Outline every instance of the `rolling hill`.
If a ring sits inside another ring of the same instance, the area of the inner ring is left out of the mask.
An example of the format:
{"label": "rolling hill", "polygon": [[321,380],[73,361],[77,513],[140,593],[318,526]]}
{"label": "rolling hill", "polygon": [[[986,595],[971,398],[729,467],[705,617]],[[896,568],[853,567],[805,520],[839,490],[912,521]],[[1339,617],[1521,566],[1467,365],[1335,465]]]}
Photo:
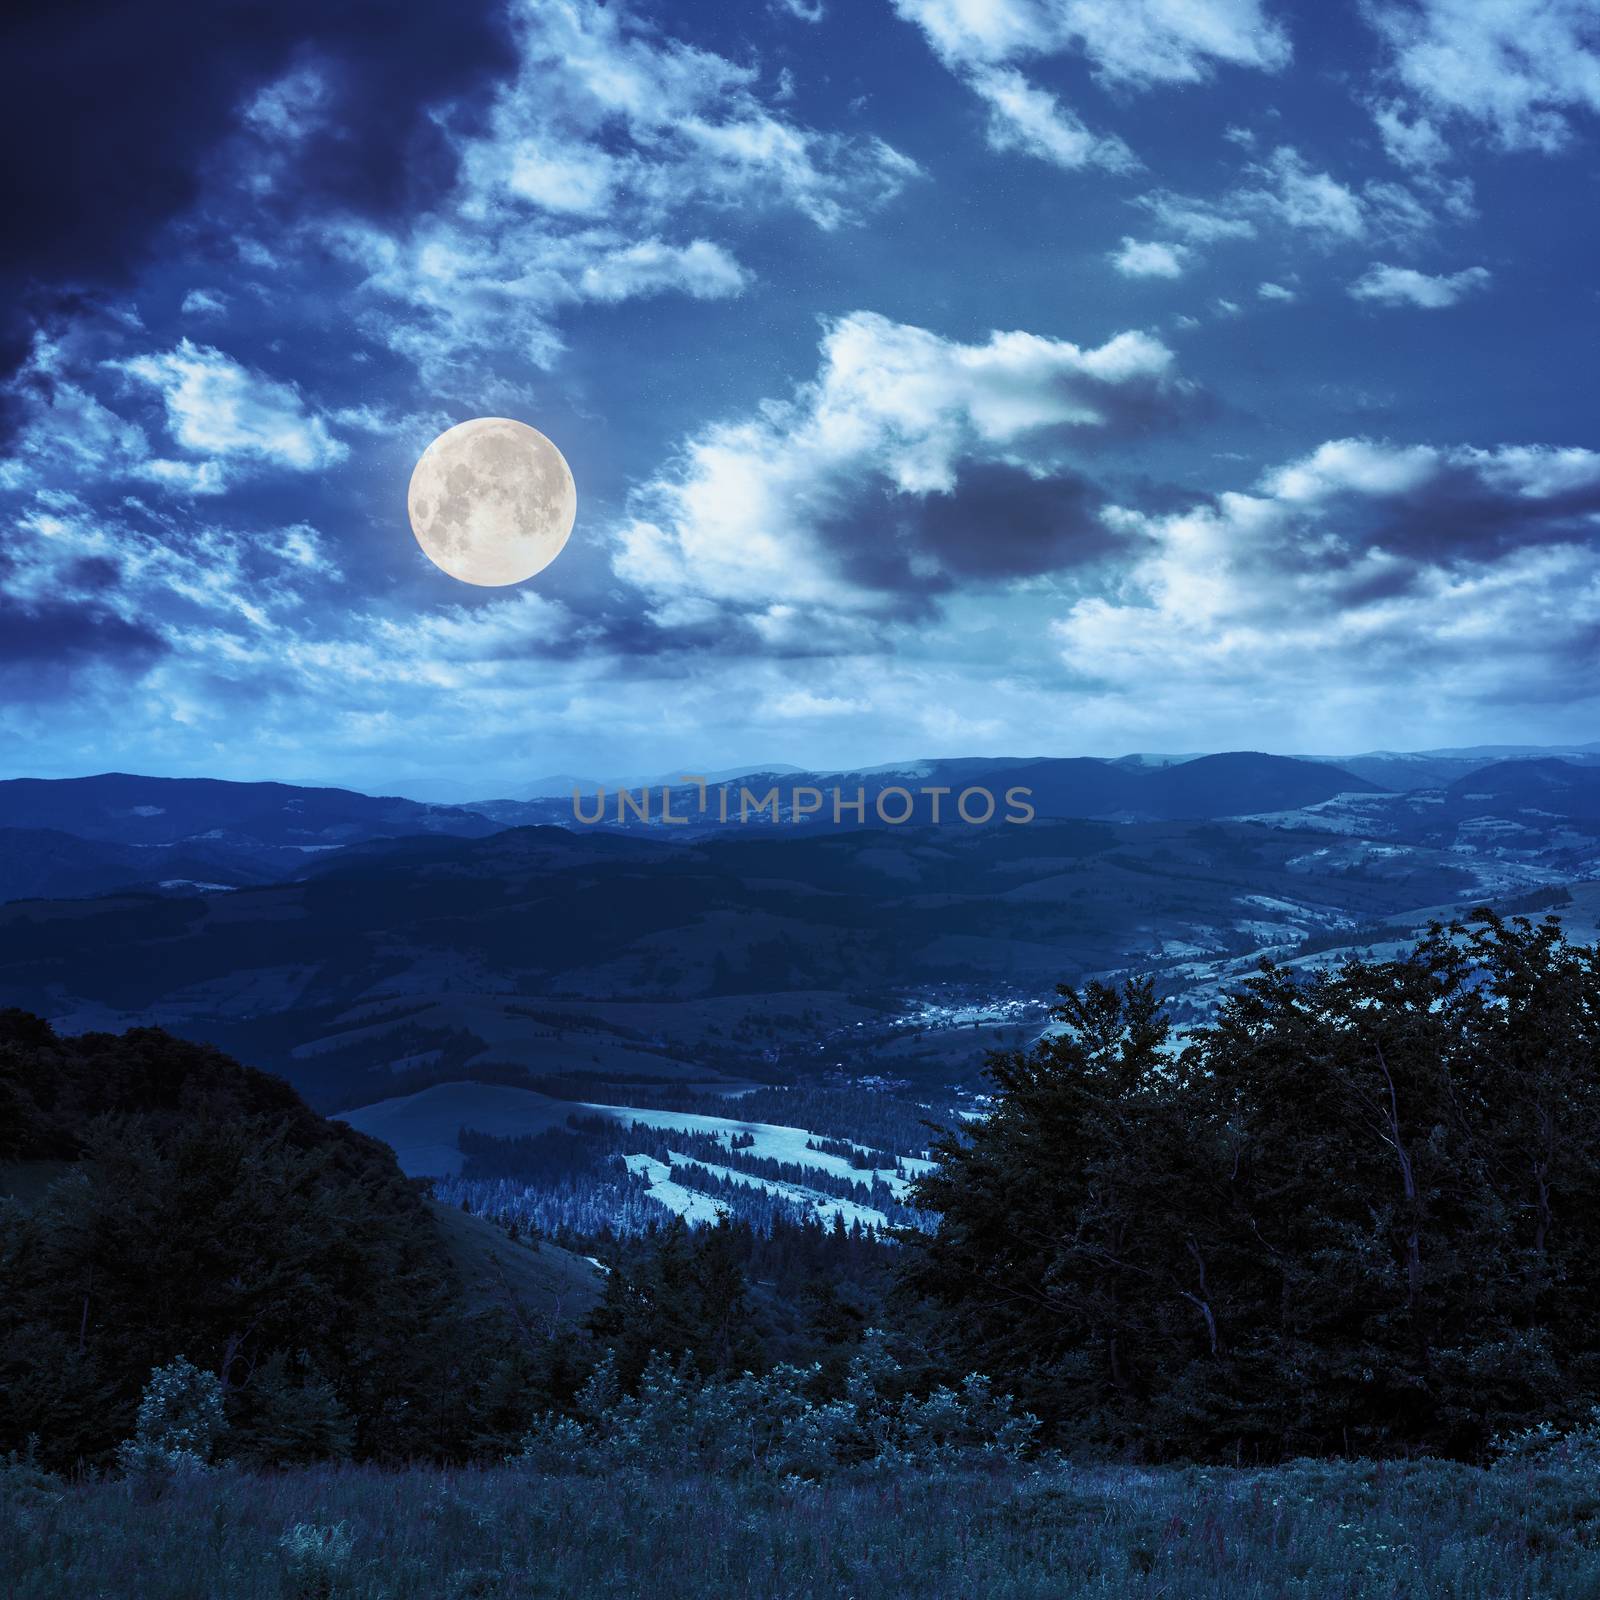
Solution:
{"label": "rolling hill", "polygon": [[204,838],[240,845],[286,846],[302,850],[333,847],[371,838],[433,833],[478,837],[494,830],[491,821],[460,807],[426,805],[398,798],[376,798],[344,789],[299,787],[278,783],[239,783],[197,778],[159,778],[112,773],[92,777],[50,780],[22,778],[0,781],[0,829],[47,829],[87,840],[125,845],[166,846]]}

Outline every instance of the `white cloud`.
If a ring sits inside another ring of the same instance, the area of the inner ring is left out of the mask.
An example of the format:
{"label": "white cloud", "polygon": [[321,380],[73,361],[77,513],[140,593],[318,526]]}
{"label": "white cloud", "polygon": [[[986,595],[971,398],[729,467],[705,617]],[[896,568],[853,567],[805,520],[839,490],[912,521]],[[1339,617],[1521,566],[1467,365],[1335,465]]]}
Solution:
{"label": "white cloud", "polygon": [[47,375],[48,383],[26,382],[16,388],[25,418],[10,446],[10,460],[0,460],[0,488],[21,488],[37,473],[47,480],[59,474],[78,481],[138,474],[150,458],[150,443],[143,429],[113,412],[79,384],[51,371],[53,360],[48,351],[38,348],[23,372],[25,380]]}
{"label": "white cloud", "polygon": [[1068,170],[1094,165],[1112,171],[1129,171],[1139,164],[1120,138],[1093,134],[1080,119],[1046,91],[1030,83],[1022,73],[1012,68],[983,67],[972,70],[968,82],[990,110],[987,132],[988,146],[998,152],[1017,152],[1041,159]]}
{"label": "white cloud", "polygon": [[1487,289],[1491,282],[1491,272],[1480,266],[1470,267],[1448,275],[1430,275],[1416,270],[1377,263],[1348,287],[1353,298],[1392,307],[1406,305],[1426,309],[1451,308],[1468,295]]}
{"label": "white cloud", "polygon": [[1250,183],[1236,197],[1236,203],[1244,209],[1260,211],[1273,216],[1290,228],[1308,231],[1336,240],[1360,239],[1365,230],[1362,203],[1355,193],[1326,172],[1313,169],[1293,147],[1279,147],[1266,162],[1246,169]]}
{"label": "white cloud", "polygon": [[1096,133],[1054,96],[1025,77],[1016,63],[1068,54],[1086,59],[1097,76],[1109,84],[1139,88],[1206,81],[1220,64],[1275,72],[1290,60],[1287,32],[1266,15],[1259,0],[892,0],[899,15],[919,28],[943,63],[974,90],[990,108],[988,139],[992,149],[1024,152],[1069,169],[1093,166],[1130,171],[1138,162],[1121,139]]}
{"label": "white cloud", "polygon": [[1149,277],[1175,279],[1182,276],[1191,254],[1184,246],[1156,241],[1139,241],[1124,235],[1120,249],[1110,253],[1109,258],[1117,271],[1125,277]]}
{"label": "white cloud", "polygon": [[[313,471],[335,464],[347,456],[347,447],[331,434],[324,419],[309,408],[296,387],[247,369],[219,350],[184,339],[170,351],[107,363],[157,390],[164,401],[169,432],[180,447],[215,462],[252,461],[292,471]],[[182,482],[190,473],[190,463],[171,464],[168,475]]]}
{"label": "white cloud", "polygon": [[423,674],[433,676],[463,664],[525,659],[533,646],[541,651],[571,636],[575,625],[570,613],[557,601],[527,588],[473,607],[447,606],[402,618],[370,616],[359,620],[381,647],[377,654],[389,676],[406,677],[413,671],[406,663],[428,663]]}
{"label": "white cloud", "polygon": [[651,239],[612,252],[584,268],[578,284],[586,298],[601,301],[617,301],[676,289],[698,299],[713,299],[739,294],[747,284],[749,274],[720,246],[702,239],[681,247],[665,245],[659,240]]}
{"label": "white cloud", "polygon": [[1275,282],[1265,281],[1260,284],[1257,292],[1259,298],[1275,302],[1288,303],[1294,302],[1299,298],[1295,291]]}
{"label": "white cloud", "polygon": [[1283,145],[1245,166],[1238,180],[1215,196],[1201,197],[1154,189],[1134,201],[1162,233],[1196,246],[1252,237],[1274,230],[1300,235],[1325,250],[1366,242],[1387,242],[1409,249],[1430,236],[1445,218],[1463,221],[1475,216],[1472,182],[1416,171],[1404,182],[1370,178],[1357,188],[1311,163],[1293,146]]}
{"label": "white cloud", "polygon": [[[1389,70],[1394,80],[1414,97],[1424,115],[1476,124],[1502,149],[1555,152],[1570,143],[1575,115],[1600,112],[1600,37],[1593,0],[1376,0],[1362,9],[1390,51]],[[1437,158],[1435,141],[1426,134],[1399,137],[1400,156]]]}
{"label": "white cloud", "polygon": [[180,307],[181,315],[203,317],[224,315],[228,309],[228,297],[218,291],[202,288],[195,288],[186,293]]}
{"label": "white cloud", "polygon": [[[1102,430],[1159,405],[1175,406],[1185,390],[1169,349],[1147,334],[1128,331],[1093,349],[1025,332],[996,332],[984,343],[967,345],[860,311],[830,324],[823,339],[819,375],[785,402],[768,402],[754,418],[710,427],[686,441],[676,467],[639,493],[635,518],[619,531],[615,571],[664,602],[690,595],[760,611],[771,605],[872,610],[884,595],[852,571],[851,559],[884,553],[838,549],[822,532],[870,482],[882,482],[890,496],[927,497],[952,492],[963,462],[1004,459],[1024,464],[1033,441],[1065,432]],[[931,579],[938,571],[934,555],[908,551],[912,572]],[[766,612],[766,629],[781,633],[795,614]]]}
{"label": "white cloud", "polygon": [[1293,146],[1279,146],[1264,159],[1246,165],[1241,180],[1214,198],[1189,197],[1158,189],[1138,197],[1137,203],[1164,232],[1195,244],[1254,237],[1265,224],[1307,233],[1325,245],[1359,241],[1367,232],[1367,208],[1360,195],[1328,173],[1312,167]]}
{"label": "white cloud", "polygon": [[1372,106],[1373,116],[1386,152],[1395,163],[1406,168],[1430,170],[1444,163],[1450,157],[1448,144],[1432,121],[1425,115],[1407,116],[1405,106],[1391,100],[1378,102]]}
{"label": "white cloud", "polygon": [[129,622],[171,636],[191,630],[242,629],[246,634],[281,633],[305,610],[307,600],[340,580],[340,568],[321,532],[307,523],[247,532],[204,522],[157,521],[132,499],[114,512],[94,511],[75,495],[45,492],[17,520],[28,536],[3,579],[6,594],[26,600],[44,600],[74,591],[73,574],[90,561],[111,577],[95,594],[95,604]]}
{"label": "white cloud", "polygon": [[261,89],[242,109],[242,120],[256,130],[286,142],[297,142],[326,123],[332,108],[332,92],[324,74],[312,66],[302,64]]}
{"label": "white cloud", "polygon": [[1197,244],[1212,243],[1219,240],[1253,238],[1258,230],[1249,218],[1231,213],[1223,204],[1179,196],[1166,191],[1153,191],[1139,197],[1136,203],[1148,212],[1162,230]]}
{"label": "white cloud", "polygon": [[1085,56],[1097,74],[1110,81],[1140,86],[1204,81],[1218,64],[1276,71],[1288,63],[1291,48],[1284,28],[1269,19],[1257,0],[1033,0],[893,0],[898,14],[920,27],[937,53],[950,65],[994,64],[1032,56],[1069,53]]}
{"label": "white cloud", "polygon": [[821,695],[804,688],[797,688],[767,696],[763,704],[764,714],[783,721],[849,716],[869,709],[867,703],[858,698]]}
{"label": "white cloud", "polygon": [[1591,536],[1600,501],[1600,453],[1544,448],[1401,448],[1365,440],[1337,440],[1266,476],[1253,493],[1224,493],[1215,502],[1165,517],[1121,509],[1107,513],[1120,530],[1145,546],[1119,594],[1080,600],[1054,624],[1053,635],[1068,667],[1104,691],[1130,700],[1156,695],[1171,719],[1189,707],[1213,726],[1270,717],[1319,746],[1344,714],[1367,726],[1417,710],[1541,699],[1582,677],[1600,621],[1600,553]]}

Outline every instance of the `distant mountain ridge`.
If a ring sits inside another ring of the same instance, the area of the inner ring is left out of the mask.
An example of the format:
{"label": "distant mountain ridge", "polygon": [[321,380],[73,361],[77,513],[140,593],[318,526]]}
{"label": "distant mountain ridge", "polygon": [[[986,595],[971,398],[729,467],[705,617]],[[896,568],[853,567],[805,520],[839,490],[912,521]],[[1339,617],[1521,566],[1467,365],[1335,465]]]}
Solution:
{"label": "distant mountain ridge", "polygon": [[205,838],[260,845],[312,848],[342,845],[373,838],[424,832],[474,838],[495,830],[477,813],[460,807],[427,805],[395,797],[376,797],[338,788],[307,788],[273,782],[241,783],[202,778],[165,778],[111,773],[75,779],[16,779],[0,781],[0,828],[53,830],[93,841],[152,846]]}
{"label": "distant mountain ridge", "polygon": [[[673,824],[662,823],[661,787],[653,787],[649,824],[621,806],[615,790],[606,790],[606,807],[599,809],[599,789],[583,794],[581,812],[571,796],[526,802],[487,801],[476,808],[506,826],[573,825],[574,821],[701,835],[738,822],[743,789],[758,798],[776,790],[779,823],[816,831],[833,826],[920,825],[956,820],[961,794],[975,790],[967,815],[981,818],[988,808],[982,793],[992,796],[994,817],[1015,816],[1026,805],[1040,818],[1132,821],[1207,820],[1294,809],[1330,799],[1339,794],[1385,792],[1385,785],[1326,763],[1254,752],[1228,752],[1167,765],[1137,764],[1094,757],[933,759],[894,766],[824,772],[783,771],[744,773],[722,784],[709,780],[706,804],[695,785],[675,785],[668,791]],[[808,815],[797,814],[796,790],[820,792],[823,803]],[[835,793],[840,796],[839,819],[833,816]],[[865,806],[859,816],[854,808],[858,795]]]}
{"label": "distant mountain ridge", "polygon": [[1509,760],[1457,779],[1446,791],[1446,803],[1457,811],[1477,815],[1513,815],[1526,812],[1585,821],[1600,820],[1600,767],[1589,767],[1554,758]]}
{"label": "distant mountain ridge", "polygon": [[[584,834],[607,832],[686,842],[733,828],[815,833],[890,826],[962,825],[956,800],[976,789],[966,818],[982,818],[992,795],[995,826],[1031,807],[1038,820],[1077,819],[1126,823],[1220,820],[1297,812],[1336,800],[1430,792],[1433,815],[1455,817],[1517,812],[1588,819],[1599,814],[1600,756],[1575,747],[1562,757],[1522,755],[1480,762],[1452,753],[1375,753],[1350,764],[1245,751],[1181,757],[946,757],[825,773],[784,767],[706,774],[704,795],[695,785],[649,786],[649,821],[618,805],[618,790],[607,786],[604,809],[597,809],[598,786],[582,789],[585,810],[577,815],[571,792],[443,806],[337,788],[109,773],[85,778],[0,780],[0,902],[140,891],[171,897],[303,877],[320,859],[395,838],[484,838],[510,828],[549,825]],[[776,795],[776,820],[771,804],[740,819],[744,789],[757,801]],[[669,794],[671,821],[663,821],[662,794]],[[817,800],[795,802],[808,789],[822,796]]]}

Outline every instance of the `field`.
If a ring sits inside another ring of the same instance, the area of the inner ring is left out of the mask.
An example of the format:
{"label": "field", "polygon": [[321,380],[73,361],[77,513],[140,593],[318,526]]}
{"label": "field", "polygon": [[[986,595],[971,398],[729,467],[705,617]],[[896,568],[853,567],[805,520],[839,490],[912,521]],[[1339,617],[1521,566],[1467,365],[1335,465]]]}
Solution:
{"label": "field", "polygon": [[1059,1468],[954,1476],[908,1474],[838,1483],[776,1485],[645,1473],[602,1479],[534,1476],[512,1467],[475,1471],[331,1469],[261,1478],[217,1474],[142,1504],[116,1481],[0,1498],[0,1593],[8,1600],[333,1600],[607,1600],[650,1595],[682,1600],[832,1596],[857,1600],[1061,1600],[1081,1596],[1224,1600],[1388,1600],[1586,1600],[1600,1592],[1600,1499],[1587,1470],[1482,1469],[1427,1462],[1298,1464],[1278,1470]]}

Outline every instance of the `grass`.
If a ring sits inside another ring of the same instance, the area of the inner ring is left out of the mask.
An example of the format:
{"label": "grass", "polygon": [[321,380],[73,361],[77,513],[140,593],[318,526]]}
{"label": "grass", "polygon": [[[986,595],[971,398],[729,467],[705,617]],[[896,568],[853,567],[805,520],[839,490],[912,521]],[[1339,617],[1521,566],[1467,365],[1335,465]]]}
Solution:
{"label": "grass", "polygon": [[121,1482],[98,1482],[0,1500],[0,1596],[16,1600],[570,1600],[629,1597],[884,1600],[1073,1600],[1081,1596],[1177,1600],[1391,1600],[1589,1600],[1600,1595],[1600,1484],[1576,1469],[1483,1470],[1441,1462],[1386,1464],[1297,1463],[1277,1470],[1060,1468],[960,1475],[912,1474],[805,1486],[625,1473],[606,1479],[535,1476],[514,1468],[435,1470],[322,1469],[262,1478],[220,1474],[186,1483],[155,1503],[140,1503]]}

